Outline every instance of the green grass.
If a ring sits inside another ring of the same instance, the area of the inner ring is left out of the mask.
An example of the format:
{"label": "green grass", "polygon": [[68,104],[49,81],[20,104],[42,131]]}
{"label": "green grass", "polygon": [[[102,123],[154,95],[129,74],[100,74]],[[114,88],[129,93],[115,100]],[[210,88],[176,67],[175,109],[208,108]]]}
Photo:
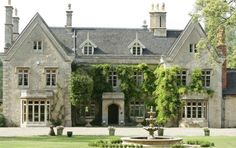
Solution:
{"label": "green grass", "polygon": [[89,148],[88,143],[91,141],[95,141],[100,139],[107,140],[114,138],[116,137],[102,136],[75,136],[68,138],[70,137],[62,136],[33,136],[31,137],[0,137],[0,148]]}
{"label": "green grass", "polygon": [[[29,137],[0,137],[0,148],[89,148],[88,143],[91,141],[103,140],[107,140],[112,139],[118,137],[100,136],[74,136],[70,138],[65,136],[33,136]],[[235,148],[236,146],[236,136],[212,136],[206,137],[202,136],[200,137],[183,137],[184,141],[191,140],[203,140],[207,141],[214,142],[216,148]]]}
{"label": "green grass", "polygon": [[214,142],[216,148],[236,148],[236,136],[200,136],[198,137],[183,137],[184,141],[186,142],[188,140],[202,140],[212,142]]}

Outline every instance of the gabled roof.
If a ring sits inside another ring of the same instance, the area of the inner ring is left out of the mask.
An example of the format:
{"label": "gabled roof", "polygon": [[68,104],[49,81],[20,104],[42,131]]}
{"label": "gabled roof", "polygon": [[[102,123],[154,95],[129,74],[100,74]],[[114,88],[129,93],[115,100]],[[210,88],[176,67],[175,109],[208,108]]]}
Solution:
{"label": "gabled roof", "polygon": [[[141,43],[146,47],[144,53],[143,51],[143,55],[157,55],[157,56],[161,55],[166,54],[181,32],[180,30],[167,30],[167,37],[163,38],[164,37],[157,37],[153,35],[153,33],[146,29],[142,29],[140,28],[136,29],[126,28],[73,28],[77,33],[77,39],[76,43],[77,43],[76,47],[80,47],[80,46],[87,38],[87,34],[89,31],[89,38],[97,47],[96,51],[93,53],[96,55],[118,55],[116,56],[124,55],[128,55],[132,56],[129,50],[127,50],[128,46],[134,41],[136,34],[137,32],[138,34],[138,38]],[[68,36],[67,34],[63,33],[66,30],[63,28],[50,27],[52,31],[65,46],[68,47],[70,46],[68,42],[63,42],[67,40]],[[82,55],[82,51],[77,49],[77,53],[78,55]]]}
{"label": "gabled roof", "polygon": [[40,15],[41,14],[37,13],[35,15],[24,29],[17,39],[8,51],[9,52],[4,53],[5,57],[6,60],[10,60],[15,53],[19,46],[26,40],[28,36],[34,29],[35,28],[39,26],[43,31],[45,34],[52,42],[56,47],[56,48],[60,54],[64,59],[66,61],[72,61],[72,59],[70,57],[71,54],[73,53],[71,49],[66,48],[56,37],[50,29],[46,23]]}

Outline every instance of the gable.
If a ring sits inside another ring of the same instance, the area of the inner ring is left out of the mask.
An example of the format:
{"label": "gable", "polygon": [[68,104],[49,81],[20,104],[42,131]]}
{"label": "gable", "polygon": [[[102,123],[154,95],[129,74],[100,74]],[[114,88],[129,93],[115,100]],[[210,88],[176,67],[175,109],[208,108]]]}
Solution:
{"label": "gable", "polygon": [[18,52],[28,52],[26,51],[22,51],[25,50],[28,48],[32,48],[33,40],[42,40],[52,45],[49,46],[46,46],[47,44],[43,45],[45,46],[45,51],[47,49],[53,49],[49,47],[51,46],[55,47],[54,48],[59,54],[64,61],[72,61],[70,56],[67,54],[65,50],[60,44],[50,30],[45,22],[39,14],[37,13],[26,27],[22,32],[18,38],[12,46],[5,55],[5,60],[10,60],[17,55]]}

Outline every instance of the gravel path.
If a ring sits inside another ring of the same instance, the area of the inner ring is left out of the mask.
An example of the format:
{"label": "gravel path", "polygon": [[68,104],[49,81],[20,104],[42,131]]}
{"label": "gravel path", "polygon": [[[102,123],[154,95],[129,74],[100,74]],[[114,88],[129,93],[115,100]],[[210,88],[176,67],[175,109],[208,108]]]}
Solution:
{"label": "gravel path", "polygon": [[[45,127],[23,128],[15,128],[10,127],[6,128],[0,128],[0,137],[19,136],[23,136],[42,135],[48,135],[49,131],[49,127]],[[90,128],[84,127],[65,127],[64,132],[62,133],[66,134],[67,131],[73,131],[74,136],[75,135],[108,135],[108,131],[107,127],[88,127]],[[165,128],[164,135],[171,136],[201,136],[204,134],[202,128]],[[129,127],[117,127],[115,133],[116,135],[123,136],[147,136],[148,134],[143,128]],[[236,128],[210,128],[210,135],[213,136],[236,136]]]}

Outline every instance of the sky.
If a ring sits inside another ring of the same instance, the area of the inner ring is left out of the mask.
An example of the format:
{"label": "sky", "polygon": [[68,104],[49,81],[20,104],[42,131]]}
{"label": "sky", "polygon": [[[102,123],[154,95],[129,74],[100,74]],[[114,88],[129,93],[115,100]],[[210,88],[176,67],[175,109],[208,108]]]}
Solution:
{"label": "sky", "polygon": [[[143,21],[146,20],[149,26],[149,12],[151,9],[152,4],[160,4],[165,3],[167,14],[167,29],[184,29],[190,19],[189,13],[194,10],[194,6],[195,0],[11,0],[11,5],[18,10],[18,15],[20,18],[19,28],[20,32],[23,30],[37,12],[41,15],[48,25],[48,26],[59,27],[65,26],[66,22],[66,15],[65,11],[69,8],[68,7],[69,2],[72,6],[73,14],[72,22],[74,27],[98,27],[121,28],[139,28],[143,25]],[[5,7],[9,0],[0,0],[0,52],[3,52],[4,46],[4,35],[5,13]]]}

